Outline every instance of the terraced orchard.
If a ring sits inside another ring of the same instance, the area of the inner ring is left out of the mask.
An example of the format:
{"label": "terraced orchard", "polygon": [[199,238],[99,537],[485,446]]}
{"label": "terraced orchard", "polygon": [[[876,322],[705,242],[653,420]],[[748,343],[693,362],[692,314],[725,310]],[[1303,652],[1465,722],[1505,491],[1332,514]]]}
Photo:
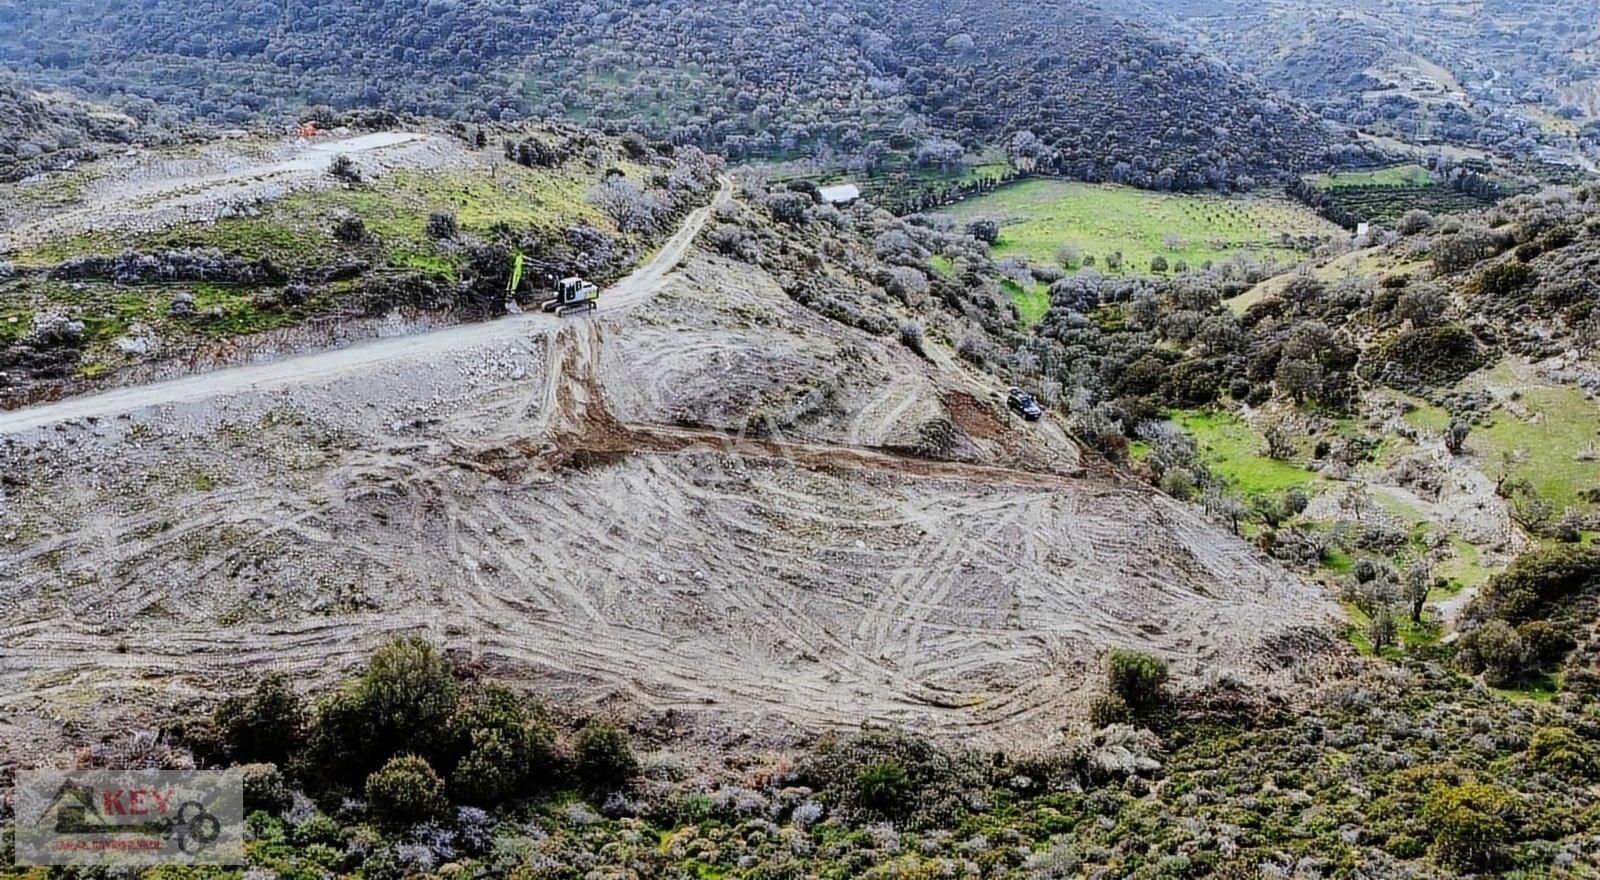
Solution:
{"label": "terraced orchard", "polygon": [[1239,255],[1262,262],[1295,263],[1303,256],[1305,243],[1342,237],[1345,232],[1303,206],[1281,197],[1161,193],[1127,187],[1052,180],[1028,180],[963,202],[950,210],[962,222],[988,218],[1000,223],[1000,237],[993,250],[995,258],[1020,257],[1038,264],[1065,264],[1071,270],[1089,265],[1106,273],[1156,274],[1228,261]]}

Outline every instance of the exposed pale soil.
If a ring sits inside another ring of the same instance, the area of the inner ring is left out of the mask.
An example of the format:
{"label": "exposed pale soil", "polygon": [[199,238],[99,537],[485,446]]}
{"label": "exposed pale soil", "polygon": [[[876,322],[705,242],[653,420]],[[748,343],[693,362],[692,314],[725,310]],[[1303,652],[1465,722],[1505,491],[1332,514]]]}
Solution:
{"label": "exposed pale soil", "polygon": [[[700,254],[683,241],[603,299],[633,307],[565,321],[531,316],[225,372],[0,417],[0,753],[28,762],[220,696],[267,669],[286,668],[304,688],[329,684],[392,634],[419,630],[442,642],[469,669],[496,673],[565,704],[674,728],[704,741],[778,743],[867,721],[887,722],[966,742],[1016,748],[1080,721],[1108,646],[1160,651],[1183,681],[1230,669],[1258,682],[1287,683],[1305,661],[1333,648],[1322,628],[1336,611],[1318,589],[1289,574],[1188,507],[1108,474],[1050,422],[1029,426],[1004,411],[996,386],[940,351],[925,361],[895,343],[842,328],[794,304],[759,270]],[[958,435],[945,459],[909,453],[923,423],[948,418]]]}

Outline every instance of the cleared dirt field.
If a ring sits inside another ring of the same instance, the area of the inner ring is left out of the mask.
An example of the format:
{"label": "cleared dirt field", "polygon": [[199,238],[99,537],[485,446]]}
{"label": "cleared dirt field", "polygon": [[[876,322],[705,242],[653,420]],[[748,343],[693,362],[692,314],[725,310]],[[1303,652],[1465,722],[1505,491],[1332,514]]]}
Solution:
{"label": "cleared dirt field", "polygon": [[[304,687],[329,684],[390,634],[420,630],[445,643],[459,662],[544,692],[564,704],[672,726],[707,740],[775,743],[872,720],[992,745],[1040,741],[1081,718],[1106,647],[1131,646],[1162,652],[1185,679],[1230,669],[1255,680],[1286,680],[1296,663],[1330,645],[1319,629],[1334,611],[1319,593],[1181,505],[1108,476],[1054,426],[1026,427],[995,404],[998,389],[943,356],[923,362],[896,345],[836,326],[795,305],[754,269],[695,254],[631,311],[551,324],[273,388],[231,387],[217,396],[19,431],[0,441],[0,471],[9,475],[0,520],[0,747],[24,761],[220,696],[270,668],[287,668]],[[906,446],[931,417],[949,418],[957,434],[946,457],[914,455]],[[754,411],[772,414],[759,437],[745,430]]]}

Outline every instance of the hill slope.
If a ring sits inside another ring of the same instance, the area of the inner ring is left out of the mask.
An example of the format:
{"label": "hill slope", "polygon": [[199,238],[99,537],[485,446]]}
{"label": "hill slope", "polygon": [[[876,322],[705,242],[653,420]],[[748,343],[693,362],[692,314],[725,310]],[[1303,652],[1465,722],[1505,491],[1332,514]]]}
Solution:
{"label": "hill slope", "polygon": [[1333,7],[1294,0],[1266,4],[1233,0],[1184,0],[1142,4],[1146,19],[1183,30],[1261,81],[1314,106],[1328,117],[1414,142],[1441,142],[1488,147],[1522,157],[1563,154],[1585,157],[1591,170],[1600,158],[1600,139],[1592,125],[1600,120],[1600,60],[1593,51],[1600,38],[1594,5],[1586,0],[1468,2],[1437,0],[1409,6],[1362,0]]}
{"label": "hill slope", "polygon": [[216,121],[293,117],[310,104],[387,108],[476,121],[530,114],[633,129],[734,154],[789,155],[829,148],[870,156],[926,150],[929,161],[941,161],[944,139],[998,146],[1028,128],[1045,143],[1025,150],[1086,179],[1117,178],[1187,188],[1272,177],[1360,157],[1312,116],[1196,55],[1079,2],[1013,12],[990,3],[899,0],[871,8],[837,0],[804,6],[716,2],[682,6],[565,0],[521,6],[483,0],[429,3],[424,13],[396,0],[297,3],[292,12],[269,2],[247,12],[219,0],[188,3],[73,0],[58,5],[0,5],[0,61],[51,78],[70,79],[100,92],[120,88]]}
{"label": "hill slope", "polygon": [[61,95],[41,93],[0,72],[0,182],[10,182],[78,158],[95,156],[94,146],[108,142],[126,143],[134,137],[139,126],[132,118]]}

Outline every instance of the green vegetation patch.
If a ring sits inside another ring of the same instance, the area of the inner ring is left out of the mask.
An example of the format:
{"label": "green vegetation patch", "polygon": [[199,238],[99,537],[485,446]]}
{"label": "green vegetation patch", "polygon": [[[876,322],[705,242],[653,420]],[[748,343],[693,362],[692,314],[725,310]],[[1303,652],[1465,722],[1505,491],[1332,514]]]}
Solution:
{"label": "green vegetation patch", "polygon": [[1246,496],[1281,492],[1290,488],[1306,488],[1318,481],[1318,475],[1291,462],[1271,458],[1264,454],[1267,442],[1261,433],[1231,413],[1188,410],[1172,412],[1172,420],[1194,438],[1202,461],[1237,490]]}
{"label": "green vegetation patch", "polygon": [[1372,186],[1395,187],[1431,187],[1437,185],[1427,168],[1413,163],[1363,172],[1339,172],[1314,175],[1306,178],[1318,188],[1332,190],[1354,187]]}
{"label": "green vegetation patch", "polygon": [[1001,221],[1001,237],[993,252],[996,257],[1020,256],[1040,264],[1056,264],[1062,246],[1074,248],[1087,257],[1094,257],[1097,270],[1106,271],[1109,256],[1121,252],[1124,272],[1149,273],[1152,260],[1159,256],[1171,266],[1181,260],[1191,266],[1222,261],[1239,252],[1261,260],[1293,261],[1298,254],[1281,241],[1281,236],[1318,236],[1339,234],[1339,229],[1299,204],[1278,198],[1159,193],[1129,187],[1031,179],[962,202],[950,211],[962,220],[989,218]]}
{"label": "green vegetation patch", "polygon": [[[257,216],[228,218],[207,225],[185,225],[153,234],[96,232],[51,241],[16,256],[16,264],[31,267],[51,267],[76,256],[111,256],[130,250],[213,248],[250,260],[266,257],[285,267],[319,264],[340,248],[331,231],[337,217],[358,217],[383,244],[415,253],[434,246],[425,233],[427,218],[435,211],[453,211],[463,232],[487,237],[498,226],[555,231],[580,222],[611,232],[615,226],[586,200],[588,192],[600,180],[597,174],[581,169],[532,169],[505,162],[497,167],[441,171],[396,171],[363,185],[295,194],[263,206]],[[454,269],[440,264],[431,268],[443,274]],[[635,167],[623,166],[632,175],[643,173]]]}
{"label": "green vegetation patch", "polygon": [[1042,320],[1050,306],[1048,286],[1041,283],[1027,289],[1013,280],[1005,279],[1000,285],[1010,297],[1017,307],[1021,322],[1025,326],[1032,326]]}
{"label": "green vegetation patch", "polygon": [[1505,381],[1517,382],[1515,399],[1506,399],[1495,409],[1489,424],[1474,426],[1467,445],[1484,459],[1480,465],[1492,476],[1499,477],[1503,468],[1512,479],[1528,481],[1540,497],[1559,508],[1593,508],[1580,494],[1600,485],[1600,407],[1575,387],[1522,383],[1502,367],[1492,372],[1487,379],[1492,385]]}

